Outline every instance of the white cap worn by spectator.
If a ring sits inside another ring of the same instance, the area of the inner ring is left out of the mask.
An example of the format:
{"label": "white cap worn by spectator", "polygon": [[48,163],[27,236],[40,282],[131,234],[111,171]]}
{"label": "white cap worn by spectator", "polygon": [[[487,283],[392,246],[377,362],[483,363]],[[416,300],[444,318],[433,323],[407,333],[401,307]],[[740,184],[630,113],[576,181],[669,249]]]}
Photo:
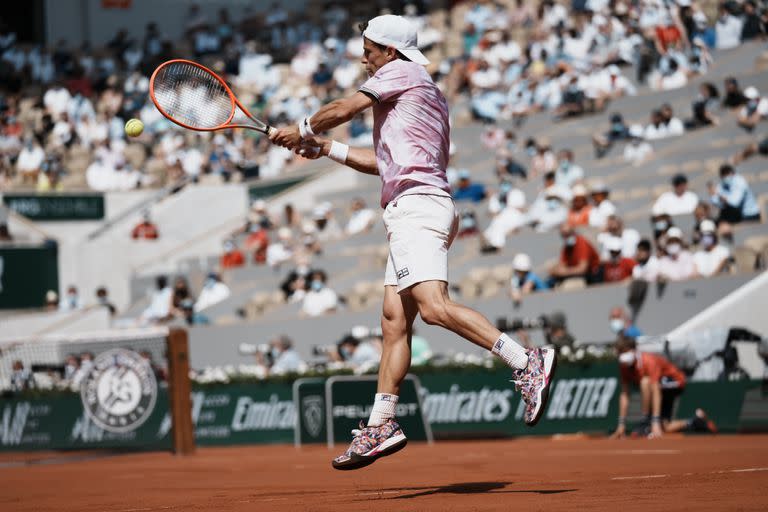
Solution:
{"label": "white cap worn by spectator", "polygon": [[760,96],[758,89],[753,86],[750,86],[745,89],[743,94],[747,99],[752,100],[758,99]]}
{"label": "white cap worn by spectator", "polygon": [[668,240],[675,239],[682,241],[684,236],[682,230],[679,228],[675,226],[669,228],[666,232],[667,241]]}
{"label": "white cap worn by spectator", "polygon": [[587,188],[583,185],[581,184],[577,184],[572,187],[572,196],[575,197],[587,197],[588,193],[588,192]]}
{"label": "white cap worn by spectator", "polygon": [[363,34],[364,37],[375,43],[393,47],[410,60],[415,63],[426,66],[431,62],[424,56],[418,48],[417,39],[417,32],[415,26],[402,16],[388,14],[373,18],[369,21],[366,29]]}
{"label": "white cap worn by spectator", "polygon": [[705,233],[716,233],[716,227],[715,222],[709,219],[705,219],[700,223],[699,230],[702,234]]}
{"label": "white cap worn by spectator", "polygon": [[623,248],[623,243],[622,239],[618,237],[612,236],[606,240],[605,245],[606,249],[610,252],[622,252]]}
{"label": "white cap worn by spectator", "polygon": [[513,270],[523,272],[529,272],[532,268],[532,263],[530,258],[527,254],[523,253],[518,253],[513,260],[512,264]]}

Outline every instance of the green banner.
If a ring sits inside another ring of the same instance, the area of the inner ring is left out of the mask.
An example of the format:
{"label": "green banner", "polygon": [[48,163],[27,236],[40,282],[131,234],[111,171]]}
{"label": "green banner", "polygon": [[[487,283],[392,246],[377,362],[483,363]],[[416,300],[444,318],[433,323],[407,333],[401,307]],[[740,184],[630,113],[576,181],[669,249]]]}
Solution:
{"label": "green banner", "polygon": [[51,290],[58,291],[59,287],[58,276],[58,260],[57,247],[54,243],[36,247],[0,247],[0,309],[14,309],[37,308],[44,306],[46,291]]}
{"label": "green banner", "polygon": [[248,188],[249,201],[254,201],[258,199],[267,199],[276,195],[304,181],[308,176],[296,176],[265,181],[257,181]]}
{"label": "green banner", "polygon": [[70,221],[101,220],[105,217],[104,194],[69,194],[53,193],[51,194],[3,194],[3,202],[8,208],[32,220],[41,221]]}
{"label": "green banner", "polygon": [[[329,444],[337,443],[348,443],[351,439],[351,430],[358,429],[360,420],[366,421],[370,415],[374,396],[377,390],[377,381],[375,376],[345,376],[328,378],[325,385],[326,417]],[[432,436],[429,426],[424,417],[418,392],[419,386],[419,379],[412,375],[407,375],[400,388],[399,400],[396,409],[396,419],[411,440],[431,440]]]}
{"label": "green banner", "polygon": [[327,443],[326,404],[325,399],[325,378],[300,378],[293,383],[293,398],[296,411],[298,411],[295,438],[295,445]]}

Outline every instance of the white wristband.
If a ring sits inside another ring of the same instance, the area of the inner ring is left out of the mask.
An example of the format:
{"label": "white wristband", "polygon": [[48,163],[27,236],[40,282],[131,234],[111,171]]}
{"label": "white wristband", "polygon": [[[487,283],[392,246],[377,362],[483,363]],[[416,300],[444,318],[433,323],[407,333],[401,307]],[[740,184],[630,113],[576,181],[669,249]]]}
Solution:
{"label": "white wristband", "polygon": [[306,138],[309,136],[314,136],[315,134],[312,130],[309,117],[305,117],[298,125],[300,134],[302,138]]}
{"label": "white wristband", "polygon": [[346,162],[349,150],[349,146],[343,143],[338,142],[333,140],[329,151],[328,158],[337,162],[341,164],[345,164]]}

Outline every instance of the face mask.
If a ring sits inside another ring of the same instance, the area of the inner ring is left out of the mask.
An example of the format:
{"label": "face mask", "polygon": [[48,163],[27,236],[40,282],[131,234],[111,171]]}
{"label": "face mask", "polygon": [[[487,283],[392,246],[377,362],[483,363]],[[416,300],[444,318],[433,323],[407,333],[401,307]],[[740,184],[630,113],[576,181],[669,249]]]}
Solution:
{"label": "face mask", "polygon": [[622,319],[618,318],[614,318],[610,320],[610,330],[616,334],[618,334],[623,331],[624,327],[624,322]]}
{"label": "face mask", "polygon": [[636,353],[633,351],[629,351],[621,354],[618,357],[619,364],[626,366],[631,366],[635,364],[636,358]]}
{"label": "face mask", "polygon": [[341,355],[343,359],[348,359],[352,356],[352,352],[347,348],[346,347],[342,347],[340,350]]}
{"label": "face mask", "polygon": [[733,184],[733,175],[730,175],[723,178],[722,177],[722,182],[724,186],[729,187]]}
{"label": "face mask", "polygon": [[98,299],[97,299],[99,304],[104,305],[108,303],[108,301],[107,297],[98,297]]}
{"label": "face mask", "polygon": [[562,161],[559,166],[560,170],[564,172],[568,171],[568,170],[570,166],[570,162],[568,161]]}
{"label": "face mask", "polygon": [[666,230],[669,224],[665,221],[658,221],[654,223],[654,229],[657,231],[662,232]]}
{"label": "face mask", "polygon": [[704,247],[707,248],[713,247],[715,244],[715,237],[712,235],[703,235],[701,239],[701,242]]}
{"label": "face mask", "polygon": [[674,256],[675,255],[679,254],[682,248],[680,244],[677,243],[667,244],[666,251],[667,253]]}
{"label": "face mask", "polygon": [[216,284],[216,280],[210,278],[205,280],[204,287],[208,288],[212,287]]}
{"label": "face mask", "polygon": [[319,291],[323,289],[324,283],[321,281],[317,280],[313,280],[311,283],[311,289],[314,291]]}
{"label": "face mask", "polygon": [[271,348],[270,353],[270,355],[273,361],[277,359],[279,357],[280,353],[280,351],[276,348]]}
{"label": "face mask", "polygon": [[527,153],[529,157],[532,157],[536,155],[537,154],[537,150],[535,146],[529,146],[526,150]]}
{"label": "face mask", "polygon": [[575,246],[576,242],[576,236],[574,235],[568,236],[570,237],[565,238],[565,245],[569,247],[571,247]]}
{"label": "face mask", "polygon": [[553,211],[558,209],[560,205],[559,201],[555,199],[548,199],[546,202],[548,210]]}
{"label": "face mask", "polygon": [[500,187],[500,192],[503,197],[505,197],[508,192],[512,189],[512,184],[508,183],[502,183]]}
{"label": "face mask", "polygon": [[462,217],[460,224],[462,230],[471,229],[475,227],[475,222],[473,218],[471,217],[464,217],[463,219]]}
{"label": "face mask", "polygon": [[624,129],[624,127],[622,123],[613,123],[612,126],[612,131],[617,132],[622,132]]}

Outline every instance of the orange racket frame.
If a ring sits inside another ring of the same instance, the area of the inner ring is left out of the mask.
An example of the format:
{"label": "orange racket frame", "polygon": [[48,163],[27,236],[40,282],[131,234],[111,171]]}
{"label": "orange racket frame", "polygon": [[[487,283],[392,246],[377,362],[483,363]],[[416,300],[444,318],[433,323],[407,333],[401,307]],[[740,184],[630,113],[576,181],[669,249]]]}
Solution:
{"label": "orange racket frame", "polygon": [[[268,125],[254,116],[245,108],[222,78],[208,68],[196,62],[184,59],[174,59],[165,62],[157,67],[150,78],[149,89],[150,98],[160,113],[166,118],[172,122],[187,129],[198,131],[214,131],[231,128],[242,128],[255,130],[268,135],[273,128]],[[160,105],[156,99],[154,89],[155,78],[162,69],[174,63],[181,63],[191,65],[200,69],[208,73],[216,79],[225,90],[230,97],[232,108],[229,116],[225,122],[215,127],[207,128],[196,127],[190,126],[175,119],[166,112]],[[256,125],[242,124],[230,124],[236,113],[235,107],[239,108],[246,116],[256,123]]]}

